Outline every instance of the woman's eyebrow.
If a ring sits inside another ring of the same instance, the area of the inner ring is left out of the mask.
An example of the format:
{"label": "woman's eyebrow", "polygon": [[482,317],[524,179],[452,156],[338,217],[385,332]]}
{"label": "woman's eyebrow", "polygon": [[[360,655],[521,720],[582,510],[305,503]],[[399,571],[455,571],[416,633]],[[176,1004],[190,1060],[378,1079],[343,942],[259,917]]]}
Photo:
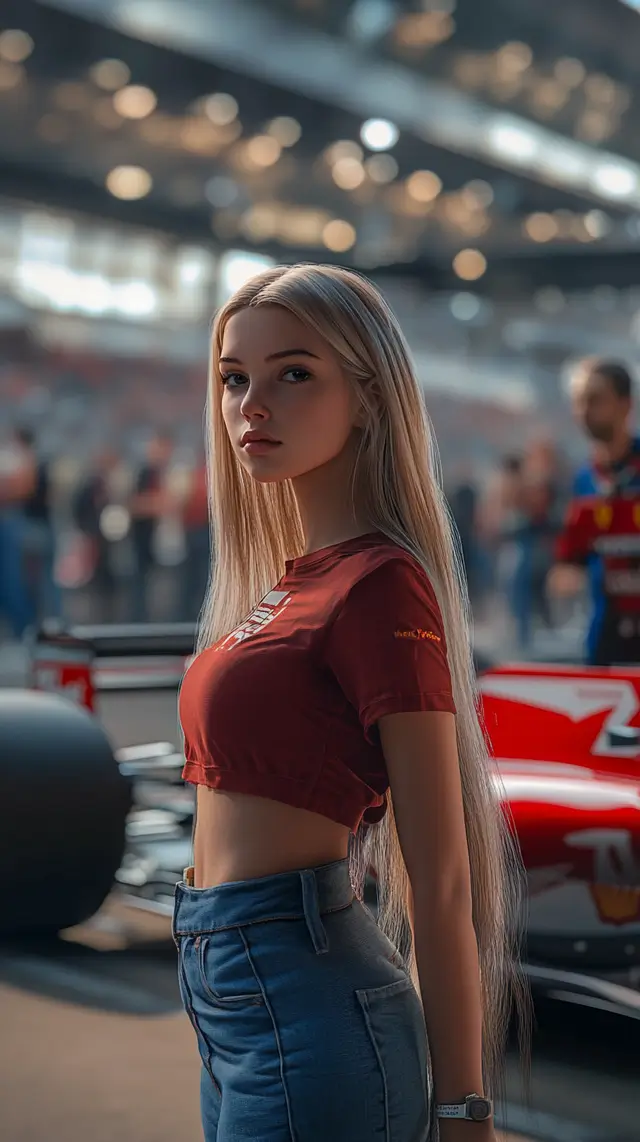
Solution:
{"label": "woman's eyebrow", "polygon": [[[270,361],[285,358],[289,356],[304,356],[316,359],[320,359],[317,355],[310,351],[302,348],[292,348],[274,353],[265,358],[266,361]],[[225,357],[219,357],[220,363],[242,364],[239,358],[233,357]]]}

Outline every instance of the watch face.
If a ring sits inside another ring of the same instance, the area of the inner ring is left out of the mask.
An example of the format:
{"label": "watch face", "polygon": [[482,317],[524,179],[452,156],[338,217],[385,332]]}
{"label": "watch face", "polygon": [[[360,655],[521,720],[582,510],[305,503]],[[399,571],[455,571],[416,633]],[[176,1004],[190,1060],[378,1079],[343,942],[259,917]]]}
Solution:
{"label": "watch face", "polygon": [[491,1116],[491,1105],[488,1100],[481,1098],[475,1098],[469,1102],[469,1117],[475,1121],[483,1121]]}

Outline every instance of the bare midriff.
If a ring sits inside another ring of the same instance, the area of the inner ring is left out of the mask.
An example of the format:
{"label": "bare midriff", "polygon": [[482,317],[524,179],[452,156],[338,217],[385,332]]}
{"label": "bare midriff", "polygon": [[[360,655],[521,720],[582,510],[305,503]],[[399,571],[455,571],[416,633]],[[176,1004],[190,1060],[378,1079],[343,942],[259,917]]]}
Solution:
{"label": "bare midriff", "polygon": [[349,828],[315,813],[261,797],[197,786],[197,813],[194,846],[194,882],[196,888],[207,888],[230,882],[246,880],[298,869],[314,867],[344,859],[348,854]]}

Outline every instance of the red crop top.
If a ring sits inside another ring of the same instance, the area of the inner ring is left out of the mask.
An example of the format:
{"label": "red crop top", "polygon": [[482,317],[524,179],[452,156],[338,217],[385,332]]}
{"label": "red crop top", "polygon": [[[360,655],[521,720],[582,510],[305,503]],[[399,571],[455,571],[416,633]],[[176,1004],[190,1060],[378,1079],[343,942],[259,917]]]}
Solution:
{"label": "red crop top", "polygon": [[185,781],[265,797],[315,812],[356,830],[363,816],[368,824],[383,817],[389,780],[375,725],[380,717],[396,711],[455,711],[440,612],[431,584],[419,564],[406,551],[379,534],[368,534],[286,562],[286,573],[241,625],[195,658],[184,677],[180,698],[180,715],[185,741]]}

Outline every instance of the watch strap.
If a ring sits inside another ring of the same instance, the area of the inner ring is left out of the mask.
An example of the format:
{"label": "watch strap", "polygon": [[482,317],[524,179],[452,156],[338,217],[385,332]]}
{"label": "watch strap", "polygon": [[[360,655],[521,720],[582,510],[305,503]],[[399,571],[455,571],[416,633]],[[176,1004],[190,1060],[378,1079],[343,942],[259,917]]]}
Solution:
{"label": "watch strap", "polygon": [[[439,1118],[450,1118],[465,1119],[473,1121],[484,1121],[492,1116],[493,1112],[493,1104],[491,1100],[477,1094],[471,1094],[465,1097],[464,1102],[455,1104],[436,1104],[436,1116]],[[477,1101],[487,1105],[489,1113],[477,1118],[472,1112],[471,1104]]]}

